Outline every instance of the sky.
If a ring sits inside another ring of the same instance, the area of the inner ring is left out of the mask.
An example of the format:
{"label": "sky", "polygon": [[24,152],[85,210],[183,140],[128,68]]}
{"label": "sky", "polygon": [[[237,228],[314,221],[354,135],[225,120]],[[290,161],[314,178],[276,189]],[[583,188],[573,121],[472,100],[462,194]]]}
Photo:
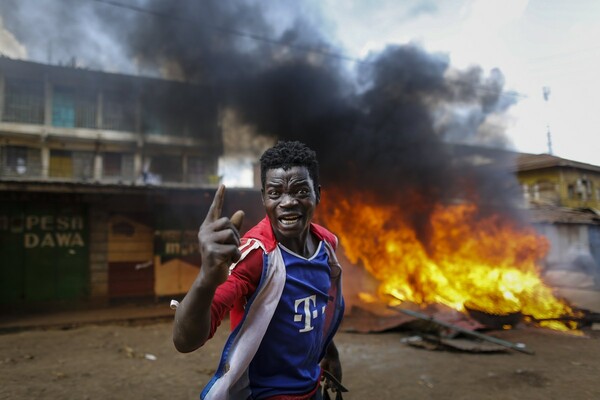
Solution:
{"label": "sky", "polygon": [[[597,105],[600,94],[600,0],[446,0],[442,1],[394,0],[360,1],[319,0],[320,7],[342,51],[348,56],[361,58],[390,44],[418,43],[428,51],[448,54],[452,66],[459,69],[478,64],[487,71],[498,67],[506,78],[506,89],[518,92],[518,101],[508,112],[507,135],[517,151],[537,154],[550,152],[546,133],[550,132],[553,155],[577,161],[600,165],[600,110]],[[545,86],[550,89],[546,100],[543,94]]]}

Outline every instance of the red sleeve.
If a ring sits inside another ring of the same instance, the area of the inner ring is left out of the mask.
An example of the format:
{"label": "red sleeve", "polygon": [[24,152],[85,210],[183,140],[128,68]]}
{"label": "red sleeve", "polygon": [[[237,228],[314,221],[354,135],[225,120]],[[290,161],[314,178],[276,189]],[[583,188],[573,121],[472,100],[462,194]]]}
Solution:
{"label": "red sleeve", "polygon": [[243,315],[246,299],[250,297],[255,291],[261,278],[263,266],[263,252],[261,248],[254,249],[242,260],[235,266],[225,283],[219,286],[216,291],[211,306],[211,328],[209,338],[213,336],[221,322],[227,313],[231,311],[231,330],[240,322]]}

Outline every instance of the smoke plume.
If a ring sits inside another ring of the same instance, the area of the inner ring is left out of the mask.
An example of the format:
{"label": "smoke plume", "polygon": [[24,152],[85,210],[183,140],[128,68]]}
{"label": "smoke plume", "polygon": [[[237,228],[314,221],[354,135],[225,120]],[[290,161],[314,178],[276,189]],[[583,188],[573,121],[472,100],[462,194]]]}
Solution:
{"label": "smoke plume", "polygon": [[[326,32],[318,30],[322,19],[317,12],[300,14],[296,3],[287,3],[283,7],[256,1],[182,0],[176,1],[142,0],[114,2],[70,0],[41,2],[33,0],[8,0],[0,3],[6,27],[27,48],[32,59],[55,62],[74,56],[90,68],[160,76],[209,85],[220,108],[234,114],[239,123],[252,127],[255,134],[282,140],[301,140],[316,150],[321,163],[324,189],[360,191],[387,203],[414,209],[415,224],[425,221],[434,204],[462,199],[474,200],[497,209],[510,209],[517,185],[511,176],[486,164],[489,160],[473,159],[475,152],[457,144],[505,148],[509,145],[502,128],[503,115],[516,99],[504,91],[503,73],[495,69],[488,76],[478,67],[461,70],[452,69],[448,55],[427,52],[416,44],[394,45],[358,61],[349,61],[339,56]],[[355,66],[355,74],[348,74],[348,62]],[[278,16],[283,11],[288,18],[283,22]]]}

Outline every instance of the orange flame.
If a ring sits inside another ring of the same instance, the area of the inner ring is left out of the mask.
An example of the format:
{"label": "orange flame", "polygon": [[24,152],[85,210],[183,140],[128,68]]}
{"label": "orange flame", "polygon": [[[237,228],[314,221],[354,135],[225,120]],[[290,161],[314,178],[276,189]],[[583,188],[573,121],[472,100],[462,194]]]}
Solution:
{"label": "orange flame", "polygon": [[[459,311],[465,311],[465,307],[499,315],[520,312],[535,319],[556,318],[574,314],[568,304],[554,296],[552,290],[541,280],[539,263],[545,256],[549,248],[547,240],[530,228],[522,228],[496,215],[485,217],[478,216],[475,204],[438,205],[433,209],[429,222],[431,228],[426,242],[420,240],[416,231],[399,211],[399,207],[375,205],[371,202],[359,201],[367,196],[356,196],[352,198],[335,199],[328,193],[329,200],[321,212],[322,222],[337,234],[350,262],[363,265],[379,283],[378,294],[381,299],[392,297],[397,302],[409,301],[420,305],[443,304]],[[553,329],[566,330],[575,326],[553,321],[540,324]]]}

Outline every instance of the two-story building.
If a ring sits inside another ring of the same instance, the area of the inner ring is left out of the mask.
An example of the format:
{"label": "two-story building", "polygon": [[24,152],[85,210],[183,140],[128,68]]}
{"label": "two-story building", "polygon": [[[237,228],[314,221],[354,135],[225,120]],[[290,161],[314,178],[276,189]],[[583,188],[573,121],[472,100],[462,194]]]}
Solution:
{"label": "two-story building", "polygon": [[130,184],[135,182],[204,185],[217,182],[217,163],[222,151],[222,140],[218,120],[218,103],[207,86],[155,79],[104,73],[76,68],[51,66],[0,57],[0,163],[0,177],[39,180]]}
{"label": "two-story building", "polygon": [[[0,58],[0,247],[2,251],[0,266],[0,308],[9,309],[60,304],[101,303],[134,297],[153,297],[185,292],[198,270],[196,234],[218,182],[218,161],[223,152],[218,102],[210,86],[143,77],[107,73],[66,66],[57,66]],[[257,190],[228,190],[225,209],[245,208],[250,223],[260,217],[260,200]]]}
{"label": "two-story building", "polygon": [[574,286],[591,288],[600,287],[600,166],[574,161],[547,154],[521,154],[517,157],[516,174],[523,189],[523,193],[529,208],[531,219],[541,233],[549,239],[551,246],[546,262],[547,274],[554,285]]}

